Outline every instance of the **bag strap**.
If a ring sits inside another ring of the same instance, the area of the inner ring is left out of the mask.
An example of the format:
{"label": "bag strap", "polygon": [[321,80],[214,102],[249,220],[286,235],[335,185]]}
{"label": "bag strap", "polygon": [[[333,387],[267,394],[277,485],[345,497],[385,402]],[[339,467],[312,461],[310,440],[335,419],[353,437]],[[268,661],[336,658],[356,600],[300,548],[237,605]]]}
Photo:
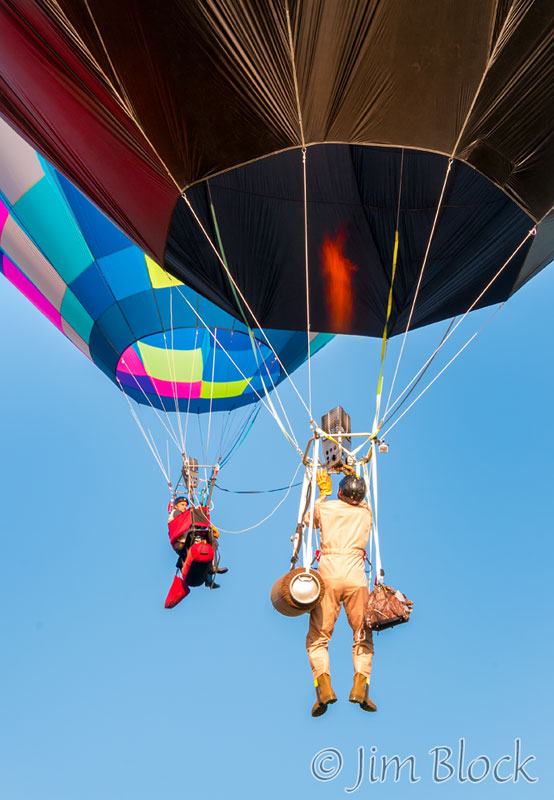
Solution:
{"label": "bag strap", "polygon": [[[373,548],[375,552],[375,574],[374,587],[383,583],[384,573],[382,566],[379,535],[378,520],[378,491],[377,468],[377,458],[378,448],[377,441],[373,440],[372,444],[371,455],[369,462],[370,466],[369,470],[366,462],[363,466],[364,478],[367,488],[366,500],[372,512],[372,525],[370,533],[369,545],[370,555]],[[368,582],[371,591],[372,575],[372,570],[369,571]]]}

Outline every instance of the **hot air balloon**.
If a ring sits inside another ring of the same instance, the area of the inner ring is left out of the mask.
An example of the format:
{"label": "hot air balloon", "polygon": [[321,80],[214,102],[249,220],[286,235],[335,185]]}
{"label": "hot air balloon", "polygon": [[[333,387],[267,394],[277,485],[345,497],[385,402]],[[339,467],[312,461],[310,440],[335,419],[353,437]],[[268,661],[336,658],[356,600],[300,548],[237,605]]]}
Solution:
{"label": "hot air balloon", "polygon": [[[551,120],[554,104],[554,69],[550,55],[554,10],[547,0],[512,5],[489,0],[469,0],[462,12],[456,0],[388,3],[274,0],[264,5],[168,0],[162,12],[147,1],[112,3],[102,0],[29,3],[17,0],[1,8],[3,39],[0,59],[1,113],[164,268],[238,319],[266,327],[381,336],[387,319],[387,336],[464,312],[477,297],[476,308],[506,299],[553,258],[552,227],[554,142]],[[394,280],[391,272],[397,231],[398,245]]]}
{"label": "hot air balloon", "polygon": [[[0,9],[3,37],[0,59],[0,113],[166,271],[250,329],[357,334],[382,338],[375,420],[370,428],[372,465],[384,443],[378,440],[383,363],[387,342],[395,335],[506,300],[553,259],[554,251],[554,132],[551,120],[554,109],[554,8],[549,0],[507,4],[491,0],[424,0],[344,0],[271,0],[264,4],[168,0],[161,9],[146,0],[114,4],[103,0],[44,0],[35,4],[14,0]],[[311,489],[313,498],[321,442],[334,442],[338,459],[346,454],[359,470],[369,462],[344,446],[344,427],[334,432],[314,423],[310,401],[309,414],[315,441],[305,477],[298,519],[302,529],[303,507]],[[311,564],[312,533],[310,528],[303,552],[304,570]]]}
{"label": "hot air balloon", "polygon": [[[184,458],[186,445],[169,415],[203,414],[207,417],[218,411],[226,412],[227,425],[232,425],[234,412],[243,406],[252,408],[285,377],[281,364],[286,364],[287,373],[303,362],[307,352],[306,334],[277,331],[273,345],[278,356],[262,341],[249,335],[248,328],[165,272],[98,211],[90,201],[28,145],[4,121],[0,120],[0,271],[23,294],[121,389],[128,399],[161,413]],[[252,422],[252,412],[247,408],[245,417],[240,416],[234,439],[229,429],[225,438],[225,450],[216,454],[216,459],[226,460]],[[311,350],[319,349],[330,337],[325,335],[312,337]]]}

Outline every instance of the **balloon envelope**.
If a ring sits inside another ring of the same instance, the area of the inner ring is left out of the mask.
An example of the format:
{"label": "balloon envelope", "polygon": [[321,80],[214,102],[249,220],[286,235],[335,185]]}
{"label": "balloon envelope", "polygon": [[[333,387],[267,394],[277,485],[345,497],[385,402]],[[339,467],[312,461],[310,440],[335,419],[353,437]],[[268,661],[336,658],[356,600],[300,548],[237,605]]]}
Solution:
{"label": "balloon envelope", "polygon": [[[24,295],[135,401],[164,409],[196,412],[230,410],[256,401],[264,395],[263,380],[269,389],[286,377],[275,355],[255,330],[252,344],[247,327],[166,273],[111,223],[73,185],[39,156],[7,124],[0,119],[0,270]],[[292,371],[307,357],[307,334],[279,331],[272,333],[272,345],[288,372]],[[311,352],[316,352],[330,337],[316,334],[311,341]]]}
{"label": "balloon envelope", "polygon": [[[216,245],[258,321],[265,327],[307,330],[302,148],[306,146],[308,278],[312,330],[383,335],[398,218],[399,248],[388,334],[404,331],[430,241],[412,328],[466,311],[506,262],[501,274],[477,302],[478,308],[507,298],[553,258],[554,244],[552,216],[545,220],[554,205],[554,63],[551,57],[554,11],[551,0],[511,4],[488,0],[397,0],[393,3],[370,0],[270,0],[266,4],[167,0],[162,11],[149,0],[46,1],[36,4],[15,0],[0,7],[4,35],[0,61],[0,111],[112,218],[139,245],[170,272],[239,320],[245,309],[211,245]],[[202,233],[183,196],[185,190],[209,238]],[[449,156],[455,161],[440,199]],[[537,234],[520,246],[530,228],[541,221]]]}

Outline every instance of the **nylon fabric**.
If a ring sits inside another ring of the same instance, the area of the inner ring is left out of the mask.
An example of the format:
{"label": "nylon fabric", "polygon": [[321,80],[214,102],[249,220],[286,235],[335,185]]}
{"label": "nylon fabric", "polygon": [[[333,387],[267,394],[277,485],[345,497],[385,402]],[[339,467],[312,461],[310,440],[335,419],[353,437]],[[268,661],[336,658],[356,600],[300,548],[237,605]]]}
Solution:
{"label": "nylon fabric", "polygon": [[[258,339],[262,332],[252,330],[166,274],[94,207],[92,203],[29,146],[7,123],[0,119],[0,271],[132,399],[164,412],[177,411],[178,438],[168,418],[167,427],[181,452],[185,449],[180,412],[208,413],[234,409],[257,401],[268,380],[273,388],[306,359],[308,349],[304,333],[281,331],[272,333],[272,350]],[[316,334],[310,348],[316,352],[330,337]],[[199,316],[206,327],[198,330]]]}
{"label": "nylon fabric", "polygon": [[[307,159],[308,202],[310,317],[311,329],[383,337],[391,284],[402,151],[339,145],[311,146]],[[210,189],[229,268],[261,326],[273,330],[285,326],[298,331],[306,331],[303,195],[300,153],[286,152],[210,180]],[[472,169],[454,161],[411,321],[411,329],[463,313],[532,226],[530,219],[502,193]],[[399,221],[399,246],[387,334],[389,338],[405,331],[443,183],[447,159],[433,154],[410,151],[404,153],[402,200]],[[180,275],[183,281],[235,316],[241,316],[226,275],[208,243],[199,237],[198,225],[186,207],[176,206],[165,255],[167,268]],[[527,272],[535,269],[529,243],[481,300],[480,308],[507,299],[524,265]],[[206,229],[211,230],[209,205],[202,185],[188,190],[192,205]],[[342,286],[350,307],[341,318],[334,313],[337,290]],[[545,240],[545,252],[554,257],[554,234]]]}
{"label": "nylon fabric", "polygon": [[[382,336],[388,299],[398,148],[405,148],[413,192],[403,197],[399,227],[400,247],[389,334],[403,332],[437,198],[435,173],[444,174],[444,157],[456,159],[410,328],[462,314],[531,221],[539,223],[554,206],[554,4],[549,0],[465,0],[420,0],[268,0],[262,4],[229,0],[167,0],[160,8],[149,0],[40,0],[11,0],[0,5],[0,112],[155,260],[238,319],[241,313],[224,274],[191,221],[180,193],[187,187],[197,209],[205,202],[203,180],[219,184],[214,201],[230,271],[263,328],[306,330],[300,283],[304,273],[300,158],[295,149],[308,144],[308,202],[310,318],[312,330]],[[502,302],[554,256],[552,232],[548,225],[541,247],[526,248],[481,301],[483,306]],[[329,239],[346,262],[332,280],[348,294],[340,314],[332,313],[321,250]],[[328,165],[317,152],[329,149]],[[287,190],[280,194],[278,174]],[[200,219],[211,229],[206,213]]]}
{"label": "nylon fabric", "polygon": [[[45,0],[35,5],[19,0],[4,4],[3,16],[17,42],[3,60],[5,83],[13,85],[16,72],[25,76],[20,97],[11,91],[11,113],[22,116],[26,94],[35,101],[29,108],[39,108],[54,88],[35,85],[25,66],[14,62],[15,49],[26,48],[30,58],[39,53],[47,82],[55,80],[55,92],[66,101],[72,91],[55,77],[63,73],[81,86],[74,105],[83,115],[87,98],[98,97],[89,117],[97,123],[103,104],[108,112],[103,124],[110,137],[123,139],[123,130],[144,129],[151,144],[137,144],[137,155],[163,178],[166,168],[181,187],[213,173],[301,143],[285,10],[290,8],[294,55],[306,141],[380,142],[451,153],[468,110],[473,109],[460,146],[464,159],[484,167],[488,177],[518,195],[529,177],[536,184],[538,164],[548,165],[545,144],[552,154],[552,135],[546,143],[536,122],[552,99],[553,71],[552,46],[554,10],[549,0],[499,5],[495,0],[466,0],[462,15],[457,1],[361,0],[290,2],[271,0],[261,6],[213,0],[165,0],[162,13],[147,0],[114,4],[106,0]],[[541,190],[536,185],[533,200],[541,205]],[[549,209],[543,206],[533,213],[537,220]],[[229,130],[241,132],[230,138]],[[218,99],[226,97],[224,109]]]}
{"label": "nylon fabric", "polygon": [[511,294],[517,291],[551,262],[552,258],[552,243],[554,240],[554,213],[550,213],[537,228],[537,231],[532,244],[529,250],[528,255],[523,264],[517,280],[513,286]]}

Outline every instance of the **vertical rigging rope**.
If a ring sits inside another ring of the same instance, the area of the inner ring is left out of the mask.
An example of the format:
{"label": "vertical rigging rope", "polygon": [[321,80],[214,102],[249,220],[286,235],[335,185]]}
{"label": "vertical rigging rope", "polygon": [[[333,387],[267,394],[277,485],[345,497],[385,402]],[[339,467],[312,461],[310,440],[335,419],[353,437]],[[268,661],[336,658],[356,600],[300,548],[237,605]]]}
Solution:
{"label": "vertical rigging rope", "polygon": [[[212,414],[215,370],[215,365],[217,346],[214,342],[212,367],[211,386],[210,395],[209,414],[207,435],[206,448],[206,458],[205,463],[209,464],[209,447],[211,434]],[[215,328],[215,332],[217,336],[217,328]],[[206,479],[207,477],[207,469],[206,471]]]}
{"label": "vertical rigging rope", "polygon": [[387,435],[398,423],[403,417],[427,391],[435,382],[469,345],[490,321],[498,312],[503,307],[504,303],[501,303],[483,324],[471,337],[457,352],[440,371],[430,382],[417,396],[398,418],[395,422],[388,427],[384,435]]}
{"label": "vertical rigging rope", "polygon": [[441,209],[448,180],[450,174],[453,161],[453,157],[449,157],[446,170],[438,202],[426,247],[413,298],[405,331],[404,332],[400,350],[395,369],[387,401],[387,408],[389,405],[391,396],[394,388],[408,333],[410,328],[426,265]]}
{"label": "vertical rigging rope", "polygon": [[295,384],[286,368],[276,352],[263,327],[262,327],[231,273],[227,263],[213,243],[205,227],[191,204],[186,192],[182,192],[182,196],[190,211],[224,270],[229,280],[236,291],[236,301],[245,324],[251,335],[253,335],[252,328],[238,300],[239,297],[250,315],[261,335],[274,355],[282,370],[306,411],[309,415],[309,409],[304,399]]}
{"label": "vertical rigging rope", "polygon": [[[248,333],[255,360],[258,367],[260,370],[260,358],[265,366],[271,383],[279,404],[289,428],[292,437],[296,443],[296,436],[285,409],[275,383],[259,350],[259,343],[255,336],[246,316],[241,306],[239,298],[232,283],[231,286],[232,290]],[[210,209],[213,221],[221,258],[228,269],[227,261],[222,241],[209,182],[207,182],[208,193],[210,202]],[[271,401],[261,373],[260,378],[267,400],[271,405]],[[271,344],[270,347],[285,374],[290,379]]]}
{"label": "vertical rigging rope", "polygon": [[313,422],[312,411],[312,385],[311,362],[311,331],[310,308],[309,266],[308,229],[307,198],[307,150],[303,146],[302,151],[303,181],[304,228],[304,241],[305,275],[306,307],[306,326],[308,365],[308,391],[310,420]]}
{"label": "vertical rigging rope", "polygon": [[173,297],[172,288],[170,285],[170,315],[171,337],[172,362],[173,368],[171,372],[173,380],[172,384],[174,392],[174,398],[181,444],[181,449],[184,450],[184,439],[178,398],[177,379],[175,359],[174,334],[173,313]]}
{"label": "vertical rigging rope", "polygon": [[[536,225],[525,236],[520,243],[483,289],[458,321],[447,333],[443,338],[436,351],[441,349],[449,338],[451,337],[459,326],[487,292],[524,245],[528,239],[536,234]],[[444,371],[446,366],[417,398],[409,406],[399,419],[401,419],[406,413],[429,387]],[[447,365],[448,367],[455,359],[475,337],[474,335]],[[403,392],[392,405],[393,408],[406,390]],[[437,354],[433,353],[431,359]],[[391,430],[392,426],[387,430]]]}
{"label": "vertical rigging rope", "polygon": [[141,423],[136,413],[133,408],[130,400],[124,389],[124,388],[119,379],[117,379],[121,390],[127,401],[132,415],[147,444],[153,455],[169,486],[171,486],[169,474],[166,471],[158,453],[156,452],[147,436]]}
{"label": "vertical rigging rope", "polygon": [[[303,454],[297,442],[290,437],[283,425],[270,398],[266,394],[266,400],[262,397],[256,389],[252,387],[252,391],[268,411],[277,423],[285,437],[299,454]],[[199,313],[192,305],[186,296],[176,287],[179,292],[185,301],[197,316],[201,324],[205,327],[208,332],[242,377],[248,384],[249,380],[229,353],[208,326]]]}
{"label": "vertical rigging rope", "polygon": [[308,366],[308,410],[312,427],[314,423],[312,413],[312,386],[311,363],[311,331],[310,308],[309,277],[308,217],[307,210],[307,151],[304,130],[296,66],[294,43],[290,15],[289,5],[287,0],[285,11],[286,11],[287,31],[289,44],[291,65],[295,94],[298,121],[302,152],[303,190],[304,230],[304,249],[305,271],[306,303],[307,354]]}
{"label": "vertical rigging rope", "polygon": [[380,413],[384,368],[388,339],[388,325],[392,309],[394,283],[396,274],[399,244],[399,224],[402,192],[404,155],[404,150],[402,147],[401,156],[396,221],[392,263],[391,272],[391,278],[384,329],[382,341],[380,367],[379,372],[377,390],[375,415],[373,425],[373,432],[377,434],[378,428],[378,422]]}
{"label": "vertical rigging rope", "polygon": [[[192,397],[192,383],[194,367],[194,359],[197,347],[199,324],[199,318],[197,310],[195,310],[196,316],[195,338],[194,342],[193,355],[191,359],[191,368],[189,380],[189,395],[187,405],[187,411],[185,423],[183,450],[182,455],[185,456],[188,427],[190,412],[190,408]],[[196,296],[197,307],[198,309],[198,293]]]}
{"label": "vertical rigging rope", "polygon": [[489,71],[496,59],[503,42],[505,33],[513,23],[513,17],[517,12],[518,3],[513,3],[507,15],[494,43],[491,42],[490,53],[479,82],[460,128],[449,158],[446,172],[436,212],[424,257],[405,332],[402,341],[400,353],[397,362],[387,401],[386,407],[388,410],[403,352],[407,334],[409,330],[430,248],[433,239],[436,226],[453,160],[456,155],[464,133]]}

